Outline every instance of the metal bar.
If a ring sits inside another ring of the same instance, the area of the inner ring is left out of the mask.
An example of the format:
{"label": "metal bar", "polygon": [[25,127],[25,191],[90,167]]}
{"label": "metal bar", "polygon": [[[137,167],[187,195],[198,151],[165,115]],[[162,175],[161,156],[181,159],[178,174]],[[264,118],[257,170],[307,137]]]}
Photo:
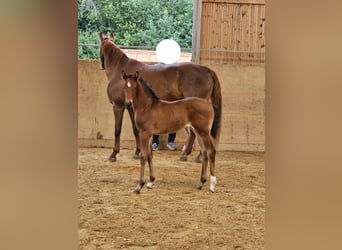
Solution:
{"label": "metal bar", "polygon": [[78,46],[85,46],[96,47],[100,47],[100,45],[96,44],[78,44]]}
{"label": "metal bar", "polygon": [[[117,46],[121,49],[136,49],[147,50],[151,50],[155,51],[156,47],[137,46]],[[83,46],[96,47],[100,47],[100,45],[96,44],[78,44],[78,46]],[[192,49],[193,48],[181,48],[182,53],[191,53]]]}
{"label": "metal bar", "polygon": [[[154,50],[156,49],[155,47],[139,46],[117,46],[121,49],[139,49],[152,50],[150,49]],[[83,46],[96,47],[100,47],[100,45],[98,44],[78,44],[78,46]]]}
{"label": "metal bar", "polygon": [[[229,50],[210,49],[200,49],[200,51],[211,52],[215,52],[234,53],[244,53],[259,54],[263,54],[266,52],[258,51],[247,51]],[[153,47],[135,46],[117,46],[121,49],[140,49],[147,50],[151,49],[155,50],[155,48]],[[96,47],[100,47],[100,45],[96,44],[78,44],[78,46],[85,46]],[[191,48],[186,48],[184,49],[181,50],[187,51],[191,51]]]}
{"label": "metal bar", "polygon": [[199,63],[200,57],[200,48],[201,30],[201,26],[202,6],[202,0],[194,0],[193,20],[193,29],[192,48],[193,48],[192,53],[192,62],[197,63]]}

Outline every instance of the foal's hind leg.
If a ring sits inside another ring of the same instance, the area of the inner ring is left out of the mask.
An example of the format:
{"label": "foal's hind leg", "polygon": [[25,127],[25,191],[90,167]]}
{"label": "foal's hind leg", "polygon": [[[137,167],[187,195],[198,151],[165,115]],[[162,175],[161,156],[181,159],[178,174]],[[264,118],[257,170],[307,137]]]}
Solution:
{"label": "foal's hind leg", "polygon": [[201,189],[206,181],[206,174],[208,162],[208,158],[209,159],[210,165],[210,185],[209,190],[214,193],[216,182],[217,184],[215,173],[215,162],[216,150],[209,134],[208,135],[202,136],[198,139],[201,145],[202,159],[203,157],[202,165],[202,169],[200,182],[197,186],[198,189]]}
{"label": "foal's hind leg", "polygon": [[210,167],[210,185],[209,190],[212,192],[214,192],[215,188],[217,182],[215,172],[215,162],[216,150],[213,142],[210,136],[207,137],[202,139],[207,150],[208,155],[209,159]]}
{"label": "foal's hind leg", "polygon": [[203,186],[206,181],[206,176],[208,161],[208,155],[206,150],[201,150],[202,154],[202,166],[200,182],[197,186],[197,189],[202,189]]}
{"label": "foal's hind leg", "polygon": [[202,137],[198,136],[198,141],[200,145],[202,156],[202,166],[201,173],[200,182],[197,186],[196,185],[197,189],[202,189],[203,186],[206,181],[206,174],[208,162],[208,157],[205,145],[202,139]]}

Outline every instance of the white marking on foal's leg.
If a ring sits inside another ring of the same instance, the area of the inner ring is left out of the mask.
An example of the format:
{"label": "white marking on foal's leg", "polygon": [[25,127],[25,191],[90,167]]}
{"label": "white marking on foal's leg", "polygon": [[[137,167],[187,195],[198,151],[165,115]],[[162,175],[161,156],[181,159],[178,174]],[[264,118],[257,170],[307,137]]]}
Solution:
{"label": "white marking on foal's leg", "polygon": [[142,189],[143,185],[140,184],[139,183],[133,191],[133,193],[138,194],[139,194],[141,189]]}
{"label": "white marking on foal's leg", "polygon": [[212,192],[214,192],[215,186],[217,182],[216,177],[217,176],[210,176],[210,185],[209,190]]}
{"label": "white marking on foal's leg", "polygon": [[147,186],[147,188],[151,189],[154,184],[154,182],[148,182],[146,186]]}

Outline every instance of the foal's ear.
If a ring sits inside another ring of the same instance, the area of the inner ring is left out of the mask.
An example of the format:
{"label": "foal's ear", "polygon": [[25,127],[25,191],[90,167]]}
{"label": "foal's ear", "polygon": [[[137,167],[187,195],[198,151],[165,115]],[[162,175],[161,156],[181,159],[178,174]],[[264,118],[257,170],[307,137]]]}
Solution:
{"label": "foal's ear", "polygon": [[112,32],[111,31],[110,36],[114,41],[114,36]]}
{"label": "foal's ear", "polygon": [[136,71],[135,76],[136,80],[137,79],[139,78],[139,73],[140,72]]}
{"label": "foal's ear", "polygon": [[126,78],[126,74],[123,69],[121,72],[121,78],[125,80]]}

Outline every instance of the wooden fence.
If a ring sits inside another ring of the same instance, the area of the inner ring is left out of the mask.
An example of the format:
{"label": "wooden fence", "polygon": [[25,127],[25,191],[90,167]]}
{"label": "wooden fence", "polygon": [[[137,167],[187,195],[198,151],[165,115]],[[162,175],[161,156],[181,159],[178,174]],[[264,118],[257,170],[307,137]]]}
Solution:
{"label": "wooden fence", "polygon": [[265,61],[265,0],[203,0],[195,1],[194,18],[193,61],[202,64],[225,64],[248,65],[263,65]]}

